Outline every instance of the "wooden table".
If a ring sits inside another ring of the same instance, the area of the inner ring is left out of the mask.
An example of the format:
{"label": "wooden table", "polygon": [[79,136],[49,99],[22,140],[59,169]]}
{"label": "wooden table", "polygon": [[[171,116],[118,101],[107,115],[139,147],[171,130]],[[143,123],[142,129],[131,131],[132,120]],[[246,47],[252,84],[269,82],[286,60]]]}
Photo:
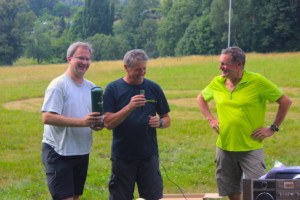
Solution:
{"label": "wooden table", "polygon": [[[223,199],[216,193],[197,193],[195,194],[164,194],[162,199],[160,200],[219,200]],[[144,200],[140,198],[136,200]]]}

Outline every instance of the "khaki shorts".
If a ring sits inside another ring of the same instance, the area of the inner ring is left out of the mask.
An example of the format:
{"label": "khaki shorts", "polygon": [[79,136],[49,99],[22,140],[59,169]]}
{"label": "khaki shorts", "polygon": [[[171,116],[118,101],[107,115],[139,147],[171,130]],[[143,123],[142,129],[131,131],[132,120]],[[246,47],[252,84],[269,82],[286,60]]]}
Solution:
{"label": "khaki shorts", "polygon": [[236,194],[240,194],[242,191],[242,178],[253,179],[257,179],[264,175],[267,172],[265,171],[264,150],[260,149],[250,151],[234,152],[229,151],[225,151],[217,147],[216,154],[216,178],[219,194],[221,196],[227,196]]}

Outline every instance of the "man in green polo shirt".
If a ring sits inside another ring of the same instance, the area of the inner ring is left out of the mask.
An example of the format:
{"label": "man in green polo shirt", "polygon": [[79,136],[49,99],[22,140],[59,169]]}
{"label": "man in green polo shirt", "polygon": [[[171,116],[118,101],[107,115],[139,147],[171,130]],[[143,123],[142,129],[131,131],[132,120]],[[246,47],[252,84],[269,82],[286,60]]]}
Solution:
{"label": "man in green polo shirt", "polygon": [[[274,84],[261,75],[256,73],[250,72],[244,69],[245,61],[245,53],[238,47],[230,47],[221,51],[219,68],[222,72],[221,76],[216,76],[206,88],[198,95],[197,99],[199,107],[205,118],[213,129],[218,133],[216,156],[216,179],[220,196],[228,196],[230,200],[241,200],[242,196],[242,176],[245,175],[245,178],[256,179],[265,174],[265,165],[263,147],[262,141],[266,138],[272,136],[275,132],[279,130],[279,126],[283,121],[291,104],[291,100]],[[263,127],[264,123],[267,101],[273,102],[277,102],[279,106],[273,124],[269,127]],[[213,116],[207,103],[212,99],[216,100],[215,101],[218,117]]]}

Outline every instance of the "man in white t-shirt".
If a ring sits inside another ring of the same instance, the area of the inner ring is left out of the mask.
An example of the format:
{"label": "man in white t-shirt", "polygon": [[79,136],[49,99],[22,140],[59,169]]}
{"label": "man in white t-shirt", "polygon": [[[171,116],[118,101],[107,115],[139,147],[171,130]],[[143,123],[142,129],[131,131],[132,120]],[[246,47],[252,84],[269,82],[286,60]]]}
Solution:
{"label": "man in white t-shirt", "polygon": [[42,155],[42,159],[45,169],[48,187],[53,199],[62,200],[77,200],[82,195],[87,174],[89,159],[89,155],[92,143],[92,130],[98,131],[102,129],[101,123],[103,123],[103,118],[100,113],[91,111],[91,88],[95,87],[95,84],[85,79],[84,76],[90,65],[92,50],[89,44],[81,42],[77,42],[70,45],[67,52],[68,67],[65,73],[51,81],[45,93],[45,97],[42,109],[42,119],[44,124]]}

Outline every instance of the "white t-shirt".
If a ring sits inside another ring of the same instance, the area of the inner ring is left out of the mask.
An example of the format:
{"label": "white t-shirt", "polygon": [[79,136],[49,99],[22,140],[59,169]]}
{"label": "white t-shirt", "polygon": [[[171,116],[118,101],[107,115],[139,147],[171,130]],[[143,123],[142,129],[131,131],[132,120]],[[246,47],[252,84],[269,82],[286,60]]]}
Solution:
{"label": "white t-shirt", "polygon": [[[52,80],[45,93],[45,97],[41,112],[52,112],[69,117],[76,118],[82,118],[91,112],[91,88],[95,87],[95,84],[85,79],[82,84],[78,84],[73,81],[68,75],[64,74]],[[90,127],[62,127],[44,124],[44,129],[43,138],[42,142],[48,144],[53,147],[56,152],[61,155],[65,156],[80,155],[84,155],[89,153],[92,143],[92,131]]]}

